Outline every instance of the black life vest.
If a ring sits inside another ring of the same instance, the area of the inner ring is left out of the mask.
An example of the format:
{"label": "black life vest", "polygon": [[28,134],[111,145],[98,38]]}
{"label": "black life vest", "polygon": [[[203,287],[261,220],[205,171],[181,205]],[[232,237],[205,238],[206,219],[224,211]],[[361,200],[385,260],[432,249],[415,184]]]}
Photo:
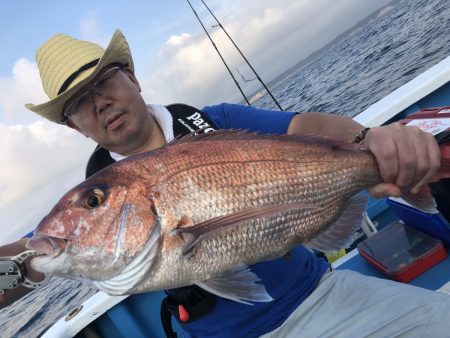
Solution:
{"label": "black life vest", "polygon": [[[171,290],[163,300],[161,304],[161,320],[165,333],[168,338],[176,338],[177,334],[173,330],[171,320],[173,316],[182,322],[191,322],[209,313],[214,307],[216,296],[194,285]],[[196,108],[183,104],[172,104],[166,106],[173,118],[173,128],[174,136],[177,137],[189,134],[201,128],[206,132],[215,130],[215,126],[205,114]],[[108,150],[98,145],[89,159],[86,169],[86,179],[105,167],[115,162]]]}

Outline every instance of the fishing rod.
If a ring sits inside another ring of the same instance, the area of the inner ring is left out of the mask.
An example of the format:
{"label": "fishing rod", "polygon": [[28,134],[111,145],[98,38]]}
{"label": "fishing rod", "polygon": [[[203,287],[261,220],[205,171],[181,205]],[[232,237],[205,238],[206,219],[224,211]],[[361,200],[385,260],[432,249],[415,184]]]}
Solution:
{"label": "fishing rod", "polygon": [[215,20],[219,26],[224,32],[240,54],[248,65],[255,75],[256,77],[263,86],[274,102],[282,112],[284,110],[272,94],[268,88],[255,70],[236,44],[228,33],[213,13],[203,0],[201,0],[201,1]]}
{"label": "fishing rod", "polygon": [[191,4],[192,3],[188,0],[187,1],[193,12],[197,18],[203,28],[209,39],[212,44],[217,52],[228,71],[235,83],[245,100],[250,107],[251,105],[241,88],[238,81],[235,78],[233,74],[224,59],[208,32]]}

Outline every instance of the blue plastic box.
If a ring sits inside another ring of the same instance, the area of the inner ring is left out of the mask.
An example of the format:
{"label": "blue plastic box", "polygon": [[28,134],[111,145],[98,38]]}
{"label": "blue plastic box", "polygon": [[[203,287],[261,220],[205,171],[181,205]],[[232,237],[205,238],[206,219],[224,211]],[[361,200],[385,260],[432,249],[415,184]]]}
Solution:
{"label": "blue plastic box", "polygon": [[450,224],[441,213],[433,214],[425,213],[412,207],[389,198],[388,197],[387,202],[399,218],[406,224],[434,237],[439,239],[448,247],[450,247]]}

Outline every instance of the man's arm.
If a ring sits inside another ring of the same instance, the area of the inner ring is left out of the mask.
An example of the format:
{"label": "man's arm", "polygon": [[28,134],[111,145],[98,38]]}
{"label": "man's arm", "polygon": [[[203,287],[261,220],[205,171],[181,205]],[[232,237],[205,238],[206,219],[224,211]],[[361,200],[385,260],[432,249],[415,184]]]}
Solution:
{"label": "man's arm", "polygon": [[[11,290],[6,290],[4,294],[0,295],[0,309],[7,306],[11,304],[33,290],[29,288],[23,287],[19,287]],[[0,256],[14,256],[27,250],[25,246],[28,240],[27,238],[23,238],[13,243],[5,245],[0,247]],[[29,265],[29,261],[26,261],[27,265],[27,277],[34,281],[39,281],[44,279],[44,275],[32,269]]]}
{"label": "man's arm", "polygon": [[315,135],[326,136],[341,140],[349,141],[356,135],[364,129],[364,127],[352,119],[341,115],[318,113],[303,113],[295,115],[292,119],[287,132],[288,134],[309,135]]}
{"label": "man's arm", "polygon": [[[418,193],[420,189],[428,183],[435,175],[440,166],[440,153],[439,148],[433,136],[413,126],[405,126],[399,123],[394,123],[389,125],[371,128],[367,133],[363,146],[374,154],[384,183],[372,187],[368,190],[374,197],[400,196],[405,192]],[[299,134],[303,135],[312,134],[327,136],[342,140],[350,140],[361,131],[364,127],[350,118],[338,115],[315,113],[307,113],[294,116],[288,128],[288,134]]]}

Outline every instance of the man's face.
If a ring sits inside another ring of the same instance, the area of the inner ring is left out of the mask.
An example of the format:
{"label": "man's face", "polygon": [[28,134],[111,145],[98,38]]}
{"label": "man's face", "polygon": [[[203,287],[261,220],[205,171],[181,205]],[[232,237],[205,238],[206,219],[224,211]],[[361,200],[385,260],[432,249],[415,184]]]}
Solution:
{"label": "man's face", "polygon": [[68,126],[76,129],[109,150],[123,154],[127,154],[140,147],[142,143],[147,141],[151,135],[153,118],[151,118],[140,92],[140,86],[131,70],[106,67],[88,84],[79,90],[65,105],[65,112],[68,118]]}

